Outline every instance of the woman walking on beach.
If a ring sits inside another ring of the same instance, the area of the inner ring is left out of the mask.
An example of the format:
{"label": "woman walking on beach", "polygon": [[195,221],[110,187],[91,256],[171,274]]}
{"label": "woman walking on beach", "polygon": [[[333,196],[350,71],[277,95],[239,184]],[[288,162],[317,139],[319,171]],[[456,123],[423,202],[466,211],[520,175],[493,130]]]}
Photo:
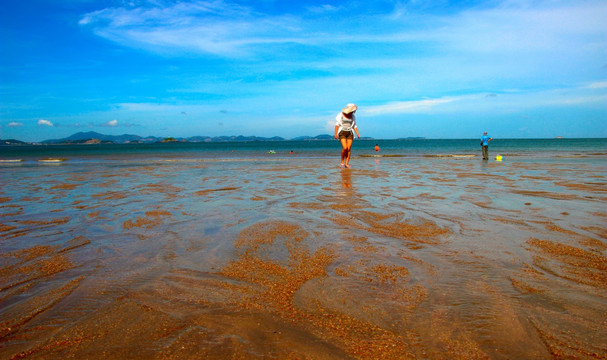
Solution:
{"label": "woman walking on beach", "polygon": [[349,163],[351,153],[351,149],[354,137],[354,132],[356,132],[357,138],[361,139],[356,124],[356,118],[354,114],[358,108],[355,104],[349,104],[336,116],[335,135],[335,139],[339,139],[342,146],[340,167],[350,168]]}

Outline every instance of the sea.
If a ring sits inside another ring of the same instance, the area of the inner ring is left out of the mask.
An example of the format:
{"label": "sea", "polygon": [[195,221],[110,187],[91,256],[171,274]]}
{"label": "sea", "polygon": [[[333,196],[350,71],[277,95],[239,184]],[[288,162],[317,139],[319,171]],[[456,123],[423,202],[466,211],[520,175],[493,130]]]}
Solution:
{"label": "sea", "polygon": [[[241,142],[196,142],[108,144],[66,145],[25,145],[0,147],[0,161],[7,162],[18,160],[33,161],[43,158],[59,158],[74,161],[90,161],[111,160],[125,158],[146,160],[161,159],[221,159],[274,158],[287,155],[291,157],[324,158],[332,158],[340,145],[338,141],[324,140],[305,140],[303,141],[263,141]],[[471,156],[479,156],[480,152],[479,139],[402,139],[400,140],[355,140],[353,157],[374,155],[411,158],[442,156],[446,157]],[[510,157],[540,159],[583,156],[605,156],[607,152],[607,139],[600,138],[570,139],[559,138],[555,139],[496,139],[490,142],[490,153]],[[380,152],[376,153],[374,149],[376,144],[380,146]]]}
{"label": "sea", "polygon": [[340,168],[340,142],[330,140],[185,143],[0,146],[0,359],[126,358],[133,359],[504,359],[607,359],[607,139],[495,139],[489,143],[489,160],[483,160],[478,139],[405,139],[401,140],[354,140],[350,169]]}

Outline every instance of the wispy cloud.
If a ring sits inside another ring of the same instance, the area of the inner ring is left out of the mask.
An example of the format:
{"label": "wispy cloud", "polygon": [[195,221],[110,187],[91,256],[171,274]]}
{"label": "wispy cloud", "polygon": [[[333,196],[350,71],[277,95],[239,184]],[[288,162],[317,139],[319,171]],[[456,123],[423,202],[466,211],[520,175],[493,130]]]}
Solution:
{"label": "wispy cloud", "polygon": [[[325,14],[330,13],[328,14],[336,13],[336,12],[344,10],[343,7],[334,6],[329,4],[323,4],[323,5],[307,7],[307,10],[312,13],[321,14]],[[345,15],[348,12],[344,12]]]}
{"label": "wispy cloud", "polygon": [[406,101],[392,102],[387,104],[367,107],[363,111],[364,114],[375,115],[379,115],[401,113],[407,113],[424,112],[432,109],[438,106],[460,100],[462,98],[452,97],[451,98],[429,99],[410,101]]}
{"label": "wispy cloud", "polygon": [[607,95],[602,90],[603,86],[560,88],[532,91],[513,90],[499,94],[489,93],[470,94],[459,96],[434,98],[418,100],[397,101],[369,106],[360,106],[359,113],[366,116],[379,116],[393,114],[440,113],[462,114],[479,112],[488,113],[505,113],[527,109],[535,109],[545,107],[560,108],[581,105],[598,105],[607,103]]}
{"label": "wispy cloud", "polygon": [[117,104],[115,107],[121,111],[148,113],[169,114],[173,115],[194,114],[204,111],[208,111],[210,107],[203,105],[182,105],[159,103],[140,102],[142,103],[125,103]]}
{"label": "wispy cloud", "polygon": [[98,35],[128,46],[147,49],[154,52],[179,51],[192,51],[227,56],[242,56],[250,46],[293,41],[297,41],[293,36],[298,29],[290,15],[271,16],[255,12],[253,9],[224,1],[194,1],[192,2],[181,2],[167,6],[160,5],[149,8],[110,8],[86,14],[80,21],[80,25],[91,27]]}
{"label": "wispy cloud", "polygon": [[471,9],[450,17],[439,18],[444,26],[426,34],[430,36],[436,36],[439,41],[446,41],[459,50],[470,50],[476,53],[481,52],[500,53],[508,51],[536,52],[560,49],[564,50],[573,43],[577,43],[599,47],[607,31],[603,20],[607,14],[607,4],[603,1],[569,2],[534,2],[522,1],[510,2],[506,1],[496,7],[487,9]]}
{"label": "wispy cloud", "polygon": [[607,88],[607,81],[602,81],[600,82],[595,82],[588,85],[587,84],[587,88],[594,89],[602,89]]}
{"label": "wispy cloud", "polygon": [[[603,46],[602,36],[607,32],[602,19],[607,18],[607,4],[603,1],[589,1],[580,3],[550,2],[506,1],[491,8],[473,8],[465,11],[433,16],[411,13],[400,2],[390,11],[364,14],[364,23],[357,16],[356,5],[348,4],[343,6],[323,5],[308,8],[308,13],[295,15],[261,13],[251,8],[224,1],[193,1],[169,4],[157,3],[154,7],[110,8],[83,15],[80,25],[92,28],[98,35],[125,45],[160,52],[169,50],[201,52],[231,57],[249,55],[271,44],[294,44],[330,47],[340,45],[400,43],[404,44],[421,42],[437,44],[447,50],[465,53],[504,53],[513,51],[534,52],[550,50],[555,51],[582,38],[598,47]],[[323,16],[327,13],[343,11],[348,15],[341,17]],[[370,31],[371,27],[382,31]]]}
{"label": "wispy cloud", "polygon": [[117,127],[118,125],[118,121],[114,119],[115,120],[112,120],[102,124],[101,126],[104,127]]}
{"label": "wispy cloud", "polygon": [[23,123],[17,122],[10,122],[6,125],[9,127],[20,127],[24,125]]}
{"label": "wispy cloud", "polygon": [[41,119],[39,120],[38,121],[38,125],[41,126],[47,126],[52,127],[55,125],[50,121],[42,119]]}

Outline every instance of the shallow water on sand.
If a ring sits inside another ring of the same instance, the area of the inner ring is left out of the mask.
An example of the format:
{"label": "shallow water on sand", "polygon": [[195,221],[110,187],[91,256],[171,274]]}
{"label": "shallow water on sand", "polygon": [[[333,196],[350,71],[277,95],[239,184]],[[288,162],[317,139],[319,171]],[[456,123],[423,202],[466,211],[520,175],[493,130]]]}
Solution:
{"label": "shallow water on sand", "polygon": [[351,169],[338,169],[333,158],[214,159],[151,160],[122,159],[99,162],[6,164],[1,167],[0,218],[0,358],[262,358],[456,359],[571,358],[607,358],[607,165],[602,157],[570,158],[481,162],[478,158],[403,158],[355,157]]}

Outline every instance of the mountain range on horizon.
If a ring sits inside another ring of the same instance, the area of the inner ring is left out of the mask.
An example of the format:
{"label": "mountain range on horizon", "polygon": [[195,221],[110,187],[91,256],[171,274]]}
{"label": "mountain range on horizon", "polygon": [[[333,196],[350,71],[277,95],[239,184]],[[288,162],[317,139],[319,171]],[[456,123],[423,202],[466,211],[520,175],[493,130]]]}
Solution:
{"label": "mountain range on horizon", "polygon": [[0,145],[37,144],[44,144],[48,145],[57,144],[84,144],[107,143],[123,144],[130,143],[145,143],[168,142],[223,142],[240,141],[244,142],[249,141],[275,141],[298,140],[332,140],[332,136],[325,134],[318,135],[314,137],[308,136],[302,136],[291,139],[287,139],[277,136],[271,137],[245,136],[241,135],[237,136],[218,136],[214,137],[208,136],[196,136],[185,138],[162,137],[150,136],[144,137],[137,135],[130,134],[114,135],[107,135],[91,131],[89,132],[79,132],[64,138],[58,139],[52,139],[30,143],[13,139],[0,139]]}

